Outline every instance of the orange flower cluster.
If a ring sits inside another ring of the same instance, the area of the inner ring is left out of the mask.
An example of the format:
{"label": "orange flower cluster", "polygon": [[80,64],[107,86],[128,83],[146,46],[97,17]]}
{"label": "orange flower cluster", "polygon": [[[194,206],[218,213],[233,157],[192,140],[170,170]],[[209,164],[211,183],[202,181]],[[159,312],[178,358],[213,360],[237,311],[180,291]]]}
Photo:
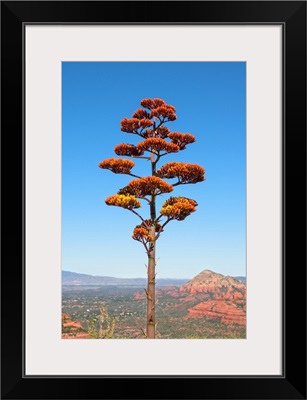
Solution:
{"label": "orange flower cluster", "polygon": [[131,188],[136,197],[144,197],[148,195],[158,195],[162,193],[168,193],[173,191],[173,186],[169,184],[163,180],[158,177],[153,176],[146,177],[130,181],[127,188]]}
{"label": "orange flower cluster", "polygon": [[196,211],[197,202],[195,200],[183,197],[172,197],[164,202],[160,211],[161,214],[171,219],[177,220],[179,221],[183,220],[192,213]]}
{"label": "orange flower cluster", "polygon": [[[173,106],[166,104],[164,100],[156,98],[154,99],[143,99],[140,104],[145,108],[149,109],[150,112],[140,108],[133,113],[132,118],[125,118],[121,121],[120,126],[121,130],[125,132],[130,133],[137,134],[145,138],[151,137],[155,137],[166,138],[170,131],[166,128],[161,126],[165,122],[169,121],[173,121],[177,119],[176,114],[175,115],[176,110]],[[159,119],[159,125],[161,125],[156,129],[151,129],[144,131],[144,129],[154,126],[154,122],[150,121],[155,117]]]}
{"label": "orange flower cluster", "polygon": [[115,146],[114,151],[117,155],[124,156],[140,156],[145,153],[144,152],[135,146],[131,144],[127,144],[123,143]]}
{"label": "orange flower cluster", "polygon": [[175,112],[176,111],[174,107],[170,105],[166,105],[166,104],[159,107],[155,108],[151,111],[151,116],[154,116],[160,119],[161,119],[161,116],[163,119],[167,119],[169,121],[173,121],[177,119]]}
{"label": "orange flower cluster", "polygon": [[184,150],[186,147],[186,145],[192,143],[196,141],[196,137],[190,134],[184,134],[177,132],[172,132],[174,133],[170,133],[169,132],[168,137],[173,141],[171,142],[179,146],[180,150]]}
{"label": "orange flower cluster", "polygon": [[161,137],[159,138],[165,139],[168,135],[170,132],[169,128],[162,126],[160,126],[160,127],[156,129],[156,137]]}
{"label": "orange flower cluster", "polygon": [[120,122],[121,126],[121,130],[125,132],[131,133],[136,132],[139,128],[140,127],[139,123],[139,119],[135,118],[129,119],[130,118],[125,118]]}
{"label": "orange flower cluster", "polygon": [[125,195],[129,195],[136,196],[136,192],[131,187],[127,186],[123,188],[118,191],[117,194],[122,195],[120,194]]}
{"label": "orange flower cluster", "polygon": [[169,121],[173,121],[177,118],[175,113],[176,111],[175,107],[172,106],[165,103],[165,101],[161,99],[156,98],[154,99],[144,99],[140,102],[143,107],[151,110],[150,117],[156,117],[160,119],[166,119]]}
{"label": "orange flower cluster", "polygon": [[184,184],[191,183],[195,183],[200,182],[205,180],[204,175],[205,171],[202,167],[197,164],[188,164],[181,162],[180,163],[176,162],[167,163],[158,170],[157,171],[157,175],[162,178],[173,178],[177,177],[180,183]]}
{"label": "orange flower cluster", "polygon": [[136,118],[140,120],[143,119],[150,119],[150,115],[146,110],[139,108],[141,109],[136,110],[132,116],[132,118]]}
{"label": "orange flower cluster", "polygon": [[144,141],[137,144],[137,148],[142,151],[149,150],[154,150],[157,152],[162,151],[160,150],[165,150],[166,153],[177,152],[179,151],[179,146],[173,143],[169,143],[167,142],[163,139],[159,138],[149,138]]}
{"label": "orange flower cluster", "polygon": [[128,118],[124,118],[121,122],[121,130],[128,133],[136,133],[139,128],[143,128],[149,127],[153,125],[153,122],[146,118],[141,119],[135,118],[130,119]]}
{"label": "orange flower cluster", "polygon": [[110,158],[99,163],[99,167],[103,169],[107,169],[117,174],[129,174],[131,170],[135,164],[132,160],[122,159]]}
{"label": "orange flower cluster", "polygon": [[141,203],[139,201],[135,196],[129,195],[120,195],[116,194],[116,195],[109,196],[105,201],[106,204],[112,206],[116,206],[128,209],[132,209],[139,208],[141,207]]}
{"label": "orange flower cluster", "polygon": [[149,99],[145,99],[141,100],[140,104],[145,108],[152,110],[153,109],[159,107],[163,105],[165,105],[165,101],[161,99],[157,98],[153,99],[147,98]]}
{"label": "orange flower cluster", "polygon": [[[152,219],[148,219],[143,221],[141,225],[137,225],[133,232],[132,238],[139,241],[143,242],[145,244],[148,242],[155,240],[153,236],[149,234],[149,230],[152,225],[154,224]],[[162,229],[160,224],[156,222],[155,225],[155,231],[158,232]]]}
{"label": "orange flower cluster", "polygon": [[148,230],[140,226],[136,226],[134,229],[132,237],[133,239],[141,242],[146,245],[148,242],[152,242],[154,239],[152,235],[149,235],[149,234]]}
{"label": "orange flower cluster", "polygon": [[141,128],[145,128],[149,127],[153,125],[153,122],[149,119],[143,118],[145,119],[141,119],[139,122]]}

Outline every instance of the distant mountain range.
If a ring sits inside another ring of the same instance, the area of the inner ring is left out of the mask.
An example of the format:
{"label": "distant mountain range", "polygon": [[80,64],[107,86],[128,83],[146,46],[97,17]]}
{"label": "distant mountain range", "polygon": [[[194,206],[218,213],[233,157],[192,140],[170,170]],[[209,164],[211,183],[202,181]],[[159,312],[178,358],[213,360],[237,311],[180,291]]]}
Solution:
{"label": "distant mountain range", "polygon": [[[147,279],[143,278],[120,278],[105,276],[95,276],[86,274],[82,274],[68,271],[62,271],[62,285],[68,285],[97,286],[109,285],[120,286],[143,286],[147,284]],[[180,286],[190,281],[190,279],[157,278],[156,281],[157,286]],[[246,279],[245,277],[237,277],[235,278],[245,283]]]}
{"label": "distant mountain range", "polygon": [[[95,276],[86,274],[82,274],[66,271],[62,271],[62,285],[80,285],[87,286],[92,285],[101,286],[105,285],[124,286],[143,286],[147,284],[147,279],[143,278],[120,278],[105,276]],[[168,286],[170,285],[179,286],[189,281],[189,279],[161,279],[156,278],[156,282],[157,286]]]}

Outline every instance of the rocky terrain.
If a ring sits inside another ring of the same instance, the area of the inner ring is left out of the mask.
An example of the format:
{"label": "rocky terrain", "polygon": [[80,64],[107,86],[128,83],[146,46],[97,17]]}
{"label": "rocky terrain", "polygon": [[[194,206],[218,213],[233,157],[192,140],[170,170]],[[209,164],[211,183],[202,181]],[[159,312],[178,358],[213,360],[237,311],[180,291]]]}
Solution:
{"label": "rocky terrain", "polygon": [[204,302],[202,302],[193,307],[189,309],[186,318],[201,318],[205,316],[208,319],[216,319],[225,324],[231,324],[246,325],[246,318],[245,303],[242,301],[238,302],[221,299],[217,299],[215,300],[211,300]]}
{"label": "rocky terrain", "polygon": [[65,339],[81,339],[90,338],[90,336],[87,331],[83,328],[80,322],[73,321],[70,316],[64,313],[62,313],[62,338]]}

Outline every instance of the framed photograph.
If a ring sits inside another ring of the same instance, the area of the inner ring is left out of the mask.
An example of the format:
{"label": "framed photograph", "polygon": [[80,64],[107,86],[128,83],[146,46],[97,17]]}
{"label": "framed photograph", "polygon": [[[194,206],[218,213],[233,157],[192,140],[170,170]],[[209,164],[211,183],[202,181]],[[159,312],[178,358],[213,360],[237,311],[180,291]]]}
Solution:
{"label": "framed photograph", "polygon": [[2,399],[189,398],[222,399],[306,399],[306,1],[255,2],[251,1],[95,2],[23,2],[5,1],[1,2],[2,91]]}

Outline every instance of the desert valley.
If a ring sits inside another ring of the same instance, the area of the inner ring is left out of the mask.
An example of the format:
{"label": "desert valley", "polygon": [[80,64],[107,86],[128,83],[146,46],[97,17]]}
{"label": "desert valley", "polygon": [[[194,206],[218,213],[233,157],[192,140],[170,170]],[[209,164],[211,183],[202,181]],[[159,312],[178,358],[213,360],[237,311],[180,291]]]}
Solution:
{"label": "desert valley", "polygon": [[[170,279],[157,279],[156,289],[157,339],[241,339],[246,337],[246,284],[245,277],[237,277],[225,276],[206,269],[190,280]],[[63,271],[62,276],[62,339],[69,339],[114,338],[121,339],[144,339],[146,307],[145,291],[146,279],[125,279],[106,277],[97,277]]]}

